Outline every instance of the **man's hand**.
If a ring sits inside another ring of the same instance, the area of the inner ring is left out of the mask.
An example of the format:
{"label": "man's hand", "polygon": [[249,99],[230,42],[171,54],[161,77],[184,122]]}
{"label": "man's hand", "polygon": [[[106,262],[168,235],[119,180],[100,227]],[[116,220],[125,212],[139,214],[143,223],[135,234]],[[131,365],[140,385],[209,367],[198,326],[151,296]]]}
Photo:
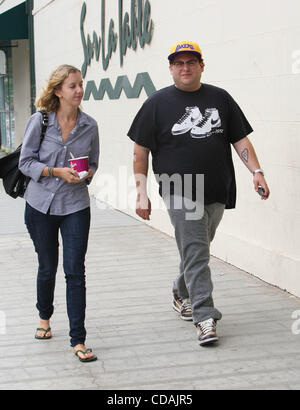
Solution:
{"label": "man's hand", "polygon": [[[250,141],[247,137],[245,137],[232,145],[234,146],[237,153],[243,162],[250,171],[253,172],[253,170],[259,169],[261,168],[257,158],[256,153]],[[263,200],[267,200],[270,194],[270,191],[263,175],[259,172],[253,175],[255,176],[253,178],[254,188],[257,193],[259,184],[265,191],[265,195],[260,197]]]}
{"label": "man's hand", "polygon": [[254,186],[255,191],[258,192],[258,187],[260,186],[264,189],[265,193],[262,197],[261,195],[261,199],[264,200],[268,199],[269,195],[270,195],[270,191],[264,177],[261,173],[256,173],[254,176],[253,180]]}
{"label": "man's hand", "polygon": [[150,199],[146,196],[142,196],[139,194],[137,195],[136,206],[136,214],[140,217],[145,220],[150,220],[151,208],[151,203]]}
{"label": "man's hand", "polygon": [[134,157],[133,166],[136,183],[137,192],[136,209],[136,214],[145,220],[150,220],[151,208],[151,203],[147,195],[147,183],[148,163],[148,159],[150,150],[147,148],[134,143]]}

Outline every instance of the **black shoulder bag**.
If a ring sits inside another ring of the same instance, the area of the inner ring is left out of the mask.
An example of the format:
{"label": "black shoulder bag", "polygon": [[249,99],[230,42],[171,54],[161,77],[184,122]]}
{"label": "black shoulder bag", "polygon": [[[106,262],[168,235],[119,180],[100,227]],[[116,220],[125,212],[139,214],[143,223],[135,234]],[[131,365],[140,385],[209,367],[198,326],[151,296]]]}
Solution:
{"label": "black shoulder bag", "polygon": [[[2,178],[4,188],[7,194],[11,196],[12,198],[23,197],[30,180],[30,178],[21,173],[18,167],[20,154],[22,145],[21,143],[15,151],[0,159],[0,178]],[[44,111],[40,111],[43,117],[42,122],[42,131],[40,139],[40,143],[42,142],[46,132],[48,124],[48,114]]]}

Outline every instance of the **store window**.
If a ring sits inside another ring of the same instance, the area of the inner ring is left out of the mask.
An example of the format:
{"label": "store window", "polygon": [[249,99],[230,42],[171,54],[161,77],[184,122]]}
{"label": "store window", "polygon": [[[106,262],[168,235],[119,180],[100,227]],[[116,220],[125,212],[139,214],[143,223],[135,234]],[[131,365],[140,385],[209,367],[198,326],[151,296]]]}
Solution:
{"label": "store window", "polygon": [[0,141],[1,149],[8,151],[12,151],[15,147],[15,125],[14,116],[13,93],[12,65],[11,53],[11,49],[8,47],[0,50]]}

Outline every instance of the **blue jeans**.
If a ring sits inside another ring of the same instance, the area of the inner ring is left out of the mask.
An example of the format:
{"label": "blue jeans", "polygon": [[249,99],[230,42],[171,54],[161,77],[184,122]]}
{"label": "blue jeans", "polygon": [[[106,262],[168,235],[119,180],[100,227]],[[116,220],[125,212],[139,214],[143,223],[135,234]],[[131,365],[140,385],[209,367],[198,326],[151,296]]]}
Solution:
{"label": "blue jeans", "polygon": [[46,320],[50,319],[54,310],[53,303],[54,297],[55,281],[58,263],[58,250],[59,246],[58,235],[60,230],[62,238],[63,248],[63,266],[65,274],[67,290],[66,292],[67,306],[70,328],[71,346],[73,347],[79,344],[84,344],[86,336],[86,331],[84,326],[86,302],[85,271],[85,257],[87,249],[90,223],[90,208],[85,209],[65,216],[58,216],[41,213],[26,203],[25,214],[25,223],[38,255],[38,260],[39,266],[37,280],[37,307],[41,319]]}

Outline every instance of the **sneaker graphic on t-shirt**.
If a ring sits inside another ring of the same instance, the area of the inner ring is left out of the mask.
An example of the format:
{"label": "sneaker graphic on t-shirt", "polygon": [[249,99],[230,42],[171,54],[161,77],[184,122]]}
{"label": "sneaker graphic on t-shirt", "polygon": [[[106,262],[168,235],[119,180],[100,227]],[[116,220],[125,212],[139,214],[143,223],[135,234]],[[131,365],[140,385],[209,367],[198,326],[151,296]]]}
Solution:
{"label": "sneaker graphic on t-shirt", "polygon": [[209,137],[213,129],[221,126],[221,121],[218,110],[215,108],[209,108],[205,110],[204,117],[199,108],[195,106],[196,107],[186,107],[186,112],[185,113],[172,128],[172,135],[179,135],[187,133],[189,130],[192,138],[204,138]]}
{"label": "sneaker graphic on t-shirt", "polygon": [[205,114],[202,120],[195,125],[192,129],[191,132],[191,136],[194,138],[203,138],[208,137],[213,128],[216,128],[221,126],[221,122],[218,110],[215,108],[210,108],[205,110]]}
{"label": "sneaker graphic on t-shirt", "polygon": [[186,111],[185,113],[172,128],[172,134],[174,135],[178,135],[183,134],[189,131],[193,128],[196,123],[202,120],[202,115],[198,107],[186,107]]}

